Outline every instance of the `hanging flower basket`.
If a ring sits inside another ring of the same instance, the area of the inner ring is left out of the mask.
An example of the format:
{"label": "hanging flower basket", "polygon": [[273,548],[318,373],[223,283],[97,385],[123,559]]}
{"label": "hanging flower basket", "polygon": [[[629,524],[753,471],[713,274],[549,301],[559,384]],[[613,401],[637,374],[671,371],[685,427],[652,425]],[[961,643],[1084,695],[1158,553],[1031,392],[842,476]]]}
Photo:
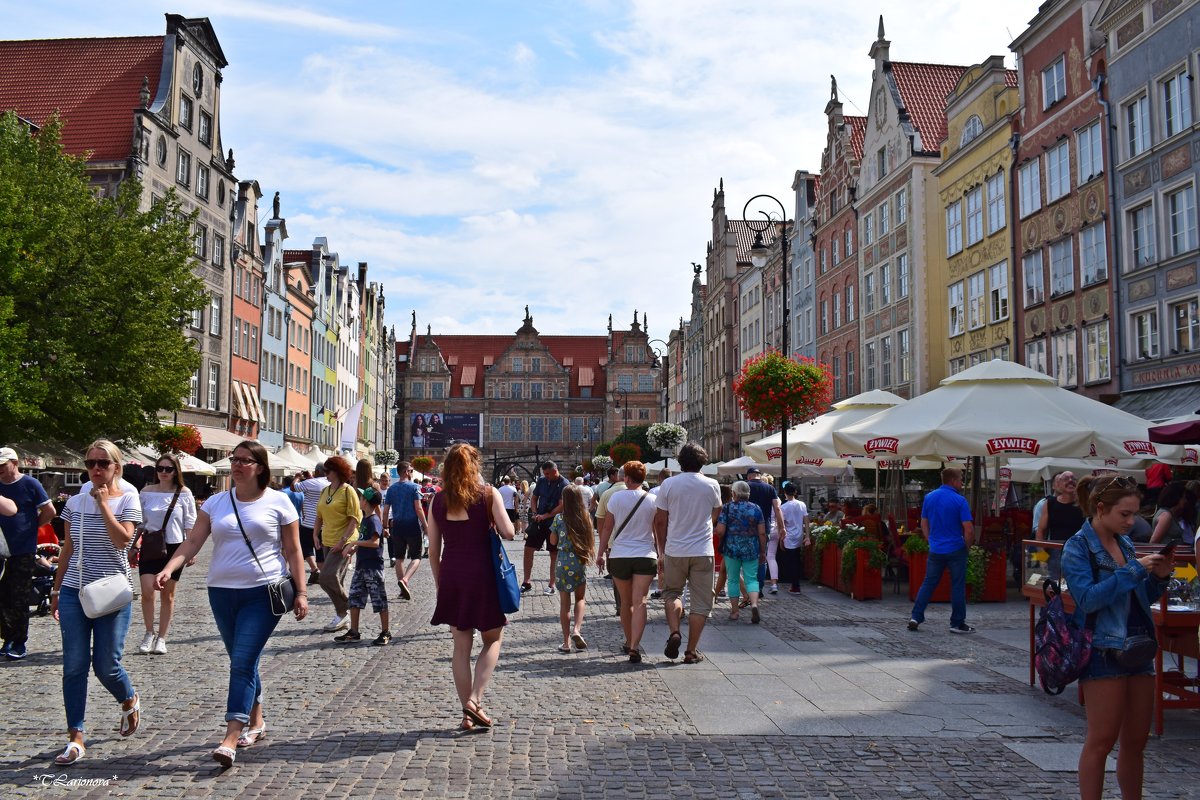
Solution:
{"label": "hanging flower basket", "polygon": [[613,465],[613,459],[607,456],[596,456],[591,459],[592,470],[598,474],[607,474],[607,472]]}
{"label": "hanging flower basket", "polygon": [[431,472],[434,466],[434,461],[432,457],[428,456],[418,456],[412,459],[412,465],[415,470],[424,474]]}
{"label": "hanging flower basket", "polygon": [[637,444],[630,442],[620,442],[612,446],[610,453],[615,463],[623,464],[629,461],[641,460],[642,456],[641,448]]}
{"label": "hanging flower basket", "polygon": [[772,429],[809,420],[827,410],[832,399],[832,378],[828,366],[804,357],[787,358],[778,351],[772,350],[747,360],[735,379],[733,389],[741,409],[749,419]]}
{"label": "hanging flower basket", "polygon": [[660,422],[649,426],[646,436],[650,444],[662,454],[674,454],[687,440],[687,430],[682,426],[674,423]]}
{"label": "hanging flower basket", "polygon": [[399,455],[397,451],[393,449],[377,450],[374,456],[375,463],[385,466],[389,466],[398,463],[399,459]]}
{"label": "hanging flower basket", "polygon": [[183,452],[193,456],[203,445],[199,431],[194,425],[177,425],[163,426],[154,433],[153,440],[160,453],[170,452],[175,453]]}

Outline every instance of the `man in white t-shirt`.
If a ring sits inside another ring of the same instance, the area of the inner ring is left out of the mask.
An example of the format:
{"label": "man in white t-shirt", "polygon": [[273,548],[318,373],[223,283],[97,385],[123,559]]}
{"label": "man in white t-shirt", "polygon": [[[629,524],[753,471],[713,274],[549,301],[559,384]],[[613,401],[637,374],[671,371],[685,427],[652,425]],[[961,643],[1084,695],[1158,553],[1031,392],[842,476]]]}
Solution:
{"label": "man in white t-shirt", "polygon": [[683,663],[697,663],[704,658],[697,648],[707,619],[712,610],[714,591],[714,554],[713,531],[721,509],[720,488],[716,481],[700,474],[700,470],[708,461],[708,453],[698,444],[690,441],[681,448],[678,459],[683,472],[664,481],[657,492],[654,529],[659,551],[665,554],[659,565],[659,576],[670,634],[664,652],[670,660],[678,657],[681,641],[682,594],[685,582],[690,590],[689,635]]}
{"label": "man in white t-shirt", "polygon": [[581,490],[581,497],[584,503],[584,508],[590,511],[594,493],[592,487],[588,486],[583,477],[576,477],[573,482]]}
{"label": "man in white t-shirt", "polygon": [[516,525],[518,518],[516,503],[517,490],[512,485],[512,479],[508,476],[504,476],[498,491],[502,498],[505,510],[510,520]]}
{"label": "man in white t-shirt", "polygon": [[310,569],[309,586],[319,581],[319,561],[323,561],[323,550],[317,541],[314,532],[317,513],[317,506],[321,493],[331,483],[325,476],[325,463],[318,463],[313,470],[314,476],[297,484],[296,488],[304,494],[299,529],[299,536],[303,558]]}

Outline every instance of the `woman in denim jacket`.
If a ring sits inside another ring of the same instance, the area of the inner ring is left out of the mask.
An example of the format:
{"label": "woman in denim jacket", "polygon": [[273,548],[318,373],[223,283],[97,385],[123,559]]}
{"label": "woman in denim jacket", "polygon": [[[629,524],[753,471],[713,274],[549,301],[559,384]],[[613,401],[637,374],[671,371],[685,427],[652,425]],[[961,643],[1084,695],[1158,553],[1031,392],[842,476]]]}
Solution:
{"label": "woman in denim jacket", "polygon": [[[1153,662],[1133,669],[1120,667],[1114,654],[1125,648],[1127,637],[1140,633],[1155,635],[1148,605],[1159,597],[1173,569],[1170,557],[1156,554],[1137,557],[1127,534],[1140,507],[1137,486],[1132,480],[1115,476],[1088,477],[1078,483],[1079,504],[1088,518],[1080,531],[1063,546],[1062,569],[1076,607],[1075,622],[1083,627],[1089,614],[1095,613],[1092,657],[1080,681],[1087,715],[1087,732],[1079,763],[1080,796],[1085,800],[1100,800],[1103,790],[1105,761],[1119,737],[1117,777],[1123,799],[1142,797],[1143,753],[1148,738],[1154,704]],[[1093,578],[1093,559],[1098,577]]]}

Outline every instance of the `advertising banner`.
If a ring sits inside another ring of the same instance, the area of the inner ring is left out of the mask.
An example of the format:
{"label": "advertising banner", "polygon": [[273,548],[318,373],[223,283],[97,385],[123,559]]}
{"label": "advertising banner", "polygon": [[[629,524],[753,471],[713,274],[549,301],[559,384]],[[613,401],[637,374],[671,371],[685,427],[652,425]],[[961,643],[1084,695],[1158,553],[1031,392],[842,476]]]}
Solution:
{"label": "advertising banner", "polygon": [[442,414],[434,413],[413,413],[410,419],[409,433],[411,446],[415,448],[443,449],[456,442],[461,441],[469,443],[476,447],[481,447],[481,414]]}

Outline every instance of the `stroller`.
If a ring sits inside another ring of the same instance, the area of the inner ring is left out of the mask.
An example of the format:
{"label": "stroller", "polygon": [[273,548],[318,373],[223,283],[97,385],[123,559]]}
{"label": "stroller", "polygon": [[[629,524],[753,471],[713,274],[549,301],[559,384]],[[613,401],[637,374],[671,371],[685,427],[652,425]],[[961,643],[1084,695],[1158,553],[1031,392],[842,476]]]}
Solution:
{"label": "stroller", "polygon": [[50,524],[39,529],[34,570],[32,580],[32,589],[29,601],[29,606],[36,606],[36,614],[43,617],[49,613],[51,605],[51,593],[61,547],[56,534]]}

